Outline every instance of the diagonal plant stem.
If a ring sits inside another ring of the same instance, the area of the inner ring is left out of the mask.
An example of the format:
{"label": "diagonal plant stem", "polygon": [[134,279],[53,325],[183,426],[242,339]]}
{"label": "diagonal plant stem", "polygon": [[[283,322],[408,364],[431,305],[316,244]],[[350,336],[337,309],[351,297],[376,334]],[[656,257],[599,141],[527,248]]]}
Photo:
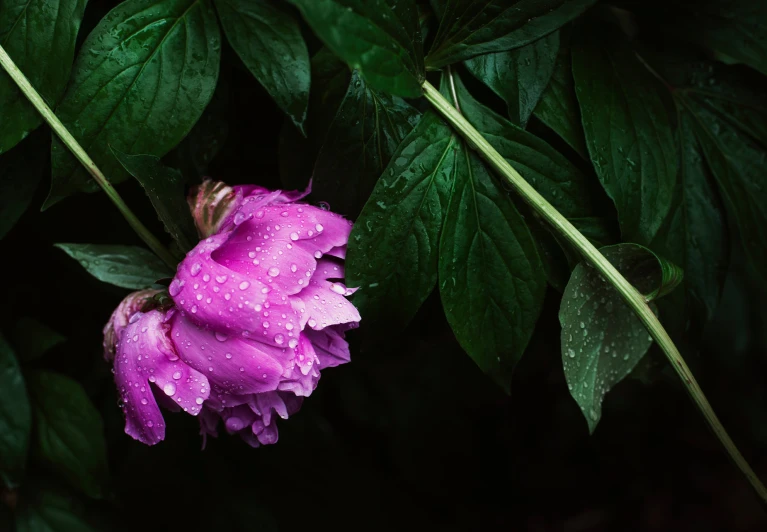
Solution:
{"label": "diagonal plant stem", "polygon": [[8,55],[2,46],[0,46],[0,64],[19,87],[23,93],[72,153],[91,175],[122,214],[128,223],[149,248],[169,266],[175,270],[177,262],[173,256],[134,214],[120,196],[114,187],[107,179],[82,147],[57,117],[39,94],[31,85],[28,80]]}
{"label": "diagonal plant stem", "polygon": [[666,331],[649,306],[644,296],[630,284],[587,238],[583,235],[517,172],[434,86],[425,80],[422,85],[426,98],[441,116],[445,118],[490,165],[499,175],[515,189],[525,201],[561,235],[585,257],[617,291],[643,323],[654,340],[658,343],[711,428],[731,458],[746,477],[761,499],[767,503],[767,490],[740,452],[723,427],[683,358]]}

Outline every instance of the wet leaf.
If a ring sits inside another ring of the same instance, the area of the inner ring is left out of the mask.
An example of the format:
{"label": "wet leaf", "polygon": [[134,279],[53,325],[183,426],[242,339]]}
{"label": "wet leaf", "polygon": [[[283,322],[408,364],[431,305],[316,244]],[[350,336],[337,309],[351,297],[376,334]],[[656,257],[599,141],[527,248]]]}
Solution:
{"label": "wet leaf", "polygon": [[297,6],[311,28],[324,44],[352,68],[357,69],[370,86],[386,93],[403,97],[418,98],[422,93],[420,84],[424,74],[421,36],[416,6],[414,0],[288,0]]}
{"label": "wet leaf", "polygon": [[242,61],[280,107],[299,129],[303,131],[309,100],[310,76],[310,65],[309,54],[300,31],[299,25],[292,15],[277,0],[214,0],[221,22],[228,40]]}
{"label": "wet leaf", "polygon": [[129,155],[113,149],[113,153],[120,163],[143,187],[166,230],[184,253],[192,249],[198,241],[197,233],[184,190],[184,178],[178,170],[164,166],[157,157],[149,155]]}
{"label": "wet leaf", "polygon": [[569,218],[592,217],[591,192],[585,176],[561,154],[552,148],[544,141],[512,124],[507,120],[475,100],[466,89],[458,76],[454,75],[456,90],[461,109],[466,118],[511,165],[541,194],[562,214]]}
{"label": "wet leaf", "polygon": [[23,476],[25,468],[31,428],[31,419],[30,406],[25,384],[15,353],[4,337],[0,333],[0,477],[6,487],[14,487],[18,486]]}
{"label": "wet leaf", "polygon": [[440,242],[439,273],[440,294],[447,319],[460,344],[478,366],[508,392],[510,387],[513,368],[522,356],[529,341],[542,306],[546,285],[543,266],[528,227],[503,189],[493,180],[482,162],[476,154],[463,145],[457,157],[455,176]]}
{"label": "wet leaf", "polygon": [[572,50],[573,75],[589,153],[597,174],[605,190],[616,206],[623,239],[646,244],[655,236],[671,206],[676,178],[676,152],[670,121],[658,91],[658,83],[640,62],[627,44],[591,30]]}
{"label": "wet leaf", "polygon": [[687,110],[681,109],[677,133],[680,159],[676,197],[667,221],[653,244],[685,270],[684,288],[688,298],[700,312],[705,320],[711,319],[717,306],[723,285],[729,257],[729,241],[724,209],[716,189],[716,185],[702,153],[700,144],[695,136],[694,119]]}
{"label": "wet leaf", "polygon": [[434,112],[427,112],[416,127],[401,143],[383,172],[356,223],[350,237],[346,263],[346,278],[348,285],[361,288],[354,294],[354,303],[366,320],[380,320],[389,327],[401,328],[409,322],[436,285],[440,234],[455,171],[458,152],[458,142],[451,129]]}
{"label": "wet leaf", "polygon": [[334,211],[353,217],[358,214],[397,147],[412,129],[420,116],[419,112],[402,99],[372,89],[354,72],[347,92],[328,131],[314,168],[313,179],[313,196],[329,203]]}
{"label": "wet leaf", "polygon": [[125,288],[132,289],[143,289],[154,285],[157,280],[174,276],[174,272],[152,253],[144,248],[133,246],[82,244],[66,244],[62,243],[55,245],[81,264],[89,273],[101,281]]}
{"label": "wet leaf", "polygon": [[440,25],[426,60],[428,68],[435,69],[482,54],[505,51],[523,46],[539,39],[553,32],[580,15],[593,4],[596,0],[556,0],[528,1],[490,0],[486,1],[466,0],[439,0],[434,2],[441,17]]}
{"label": "wet leaf", "polygon": [[[129,176],[113,155],[110,148],[126,152],[163,156],[181,141],[200,117],[214,92],[218,75],[220,55],[220,38],[215,13],[208,0],[127,0],[109,12],[86,39],[77,58],[67,92],[55,112],[109,180],[116,184]],[[52,185],[46,208],[80,188],[92,192],[98,187],[58,138],[54,138],[52,146]]]}
{"label": "wet leaf", "polygon": [[[592,433],[600,420],[603,400],[606,393],[631,372],[650,347],[652,340],[643,324],[614,288],[589,264],[582,262],[574,269],[563,295],[559,316],[561,330],[561,346],[564,371],[570,392],[580,407]],[[663,296],[675,288],[682,279],[682,271],[673,264],[657,256],[644,247],[634,244],[619,244],[602,248],[601,252],[649,301]]]}
{"label": "wet leaf", "polygon": [[[83,16],[87,0],[3,0],[0,4],[0,44],[36,90],[51,107],[55,106],[66,86],[71,70],[77,36]],[[5,71],[0,69],[0,115],[3,119],[0,129],[0,154],[9,150],[41,124],[43,119]]]}
{"label": "wet leaf", "polygon": [[585,159],[589,158],[585,142],[581,119],[572,76],[570,53],[568,48],[567,50],[561,50],[557,58],[550,81],[543,93],[534,111],[534,115],[563,139],[580,155]]}
{"label": "wet leaf", "polygon": [[60,374],[44,371],[29,372],[28,379],[29,392],[32,401],[36,440],[34,444],[37,457],[68,480],[73,485],[91,497],[100,498],[106,494],[106,485],[108,477],[106,450],[101,417],[79,383]]}
{"label": "wet leaf", "polygon": [[524,46],[508,51],[485,54],[465,61],[465,65],[470,72],[506,102],[508,107],[508,115],[512,123],[524,128],[548,84],[553,72],[559,48],[559,32],[554,32],[549,35]]}

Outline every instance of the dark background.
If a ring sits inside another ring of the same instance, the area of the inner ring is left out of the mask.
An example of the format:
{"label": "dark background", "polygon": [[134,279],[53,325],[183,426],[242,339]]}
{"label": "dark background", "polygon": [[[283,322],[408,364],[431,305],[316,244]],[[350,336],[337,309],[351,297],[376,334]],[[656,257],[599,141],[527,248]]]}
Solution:
{"label": "dark background", "polygon": [[[646,364],[608,394],[601,422],[593,437],[566,387],[559,349],[558,294],[551,289],[533,339],[515,374],[511,396],[507,396],[461,351],[442,313],[437,294],[433,294],[404,333],[387,331],[385,324],[371,324],[349,333],[353,363],[323,372],[320,386],[295,417],[280,423],[280,442],[256,450],[225,434],[201,447],[196,418],[166,412],[167,440],[150,449],[126,436],[109,365],[102,360],[100,330],[126,291],[97,281],[52,244],[59,242],[142,244],[103,194],[76,195],[40,214],[48,183],[42,183],[33,206],[0,245],[1,323],[7,326],[22,316],[32,316],[68,338],[33,365],[65,373],[83,384],[105,420],[112,493],[103,501],[87,500],[32,461],[25,486],[12,497],[17,505],[35,497],[41,487],[60,489],[95,528],[105,530],[359,530],[397,529],[574,531],[629,530],[766,530],[767,514],[735,466],[731,464],[660,353],[652,349]],[[767,402],[764,316],[767,309],[764,294],[739,267],[738,250],[717,317],[703,330],[688,331],[686,357],[726,428],[760,477],[767,480]],[[220,111],[229,131],[207,174],[230,183],[252,182],[278,188],[280,158],[303,155],[278,151],[283,115],[227,48],[220,75],[228,88]],[[155,234],[165,234],[139,185],[129,181],[118,188],[128,203]],[[82,37],[109,8],[109,2],[94,3],[87,11]],[[556,139],[535,122],[530,126],[560,149]],[[50,133],[41,127],[38,141],[47,146]],[[185,155],[180,151],[165,158],[169,164]]]}

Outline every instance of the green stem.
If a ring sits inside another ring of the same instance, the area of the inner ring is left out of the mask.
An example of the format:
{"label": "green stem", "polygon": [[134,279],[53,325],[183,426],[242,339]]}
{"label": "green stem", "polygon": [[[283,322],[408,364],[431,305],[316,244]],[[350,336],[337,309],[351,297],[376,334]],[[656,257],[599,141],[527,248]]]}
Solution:
{"label": "green stem", "polygon": [[68,148],[91,175],[126,219],[128,223],[153,252],[172,268],[176,268],[177,262],[173,256],[140,221],[127,206],[111,183],[106,178],[82,147],[70,133],[53,112],[8,55],[2,46],[0,46],[0,64],[15,82],[27,98]]}
{"label": "green stem", "polygon": [[490,165],[500,176],[508,182],[539,215],[547,221],[601,273],[604,277],[619,293],[644,324],[650,334],[662,349],[711,428],[735,463],[747,478],[759,496],[767,503],[767,490],[735,445],[720,422],[680,353],[641,293],[633,287],[588,239],[584,236],[516,171],[433,85],[425,80],[422,86],[427,99],[434,107]]}

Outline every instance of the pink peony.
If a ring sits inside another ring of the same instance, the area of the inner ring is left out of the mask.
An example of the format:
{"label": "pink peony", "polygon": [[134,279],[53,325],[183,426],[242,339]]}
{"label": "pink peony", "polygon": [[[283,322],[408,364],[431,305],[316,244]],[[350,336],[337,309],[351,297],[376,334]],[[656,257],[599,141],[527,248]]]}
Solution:
{"label": "pink peony", "polygon": [[321,369],[349,362],[350,354],[343,332],[358,325],[360,315],[346,297],[354,292],[343,284],[343,261],[352,224],[338,215],[300,202],[306,193],[271,191],[255,186],[228,186],[207,181],[194,193],[190,202],[197,226],[204,238],[181,262],[168,290],[174,304],[143,312],[137,302],[153,295],[147,291],[132,294],[117,308],[105,330],[105,350],[108,359],[114,344],[114,371],[126,418],[126,433],[149,445],[164,439],[164,422],[158,404],[200,416],[201,434],[216,436],[220,418],[227,433],[238,434],[252,446],[277,442],[276,417],[287,418],[316,387]]}

